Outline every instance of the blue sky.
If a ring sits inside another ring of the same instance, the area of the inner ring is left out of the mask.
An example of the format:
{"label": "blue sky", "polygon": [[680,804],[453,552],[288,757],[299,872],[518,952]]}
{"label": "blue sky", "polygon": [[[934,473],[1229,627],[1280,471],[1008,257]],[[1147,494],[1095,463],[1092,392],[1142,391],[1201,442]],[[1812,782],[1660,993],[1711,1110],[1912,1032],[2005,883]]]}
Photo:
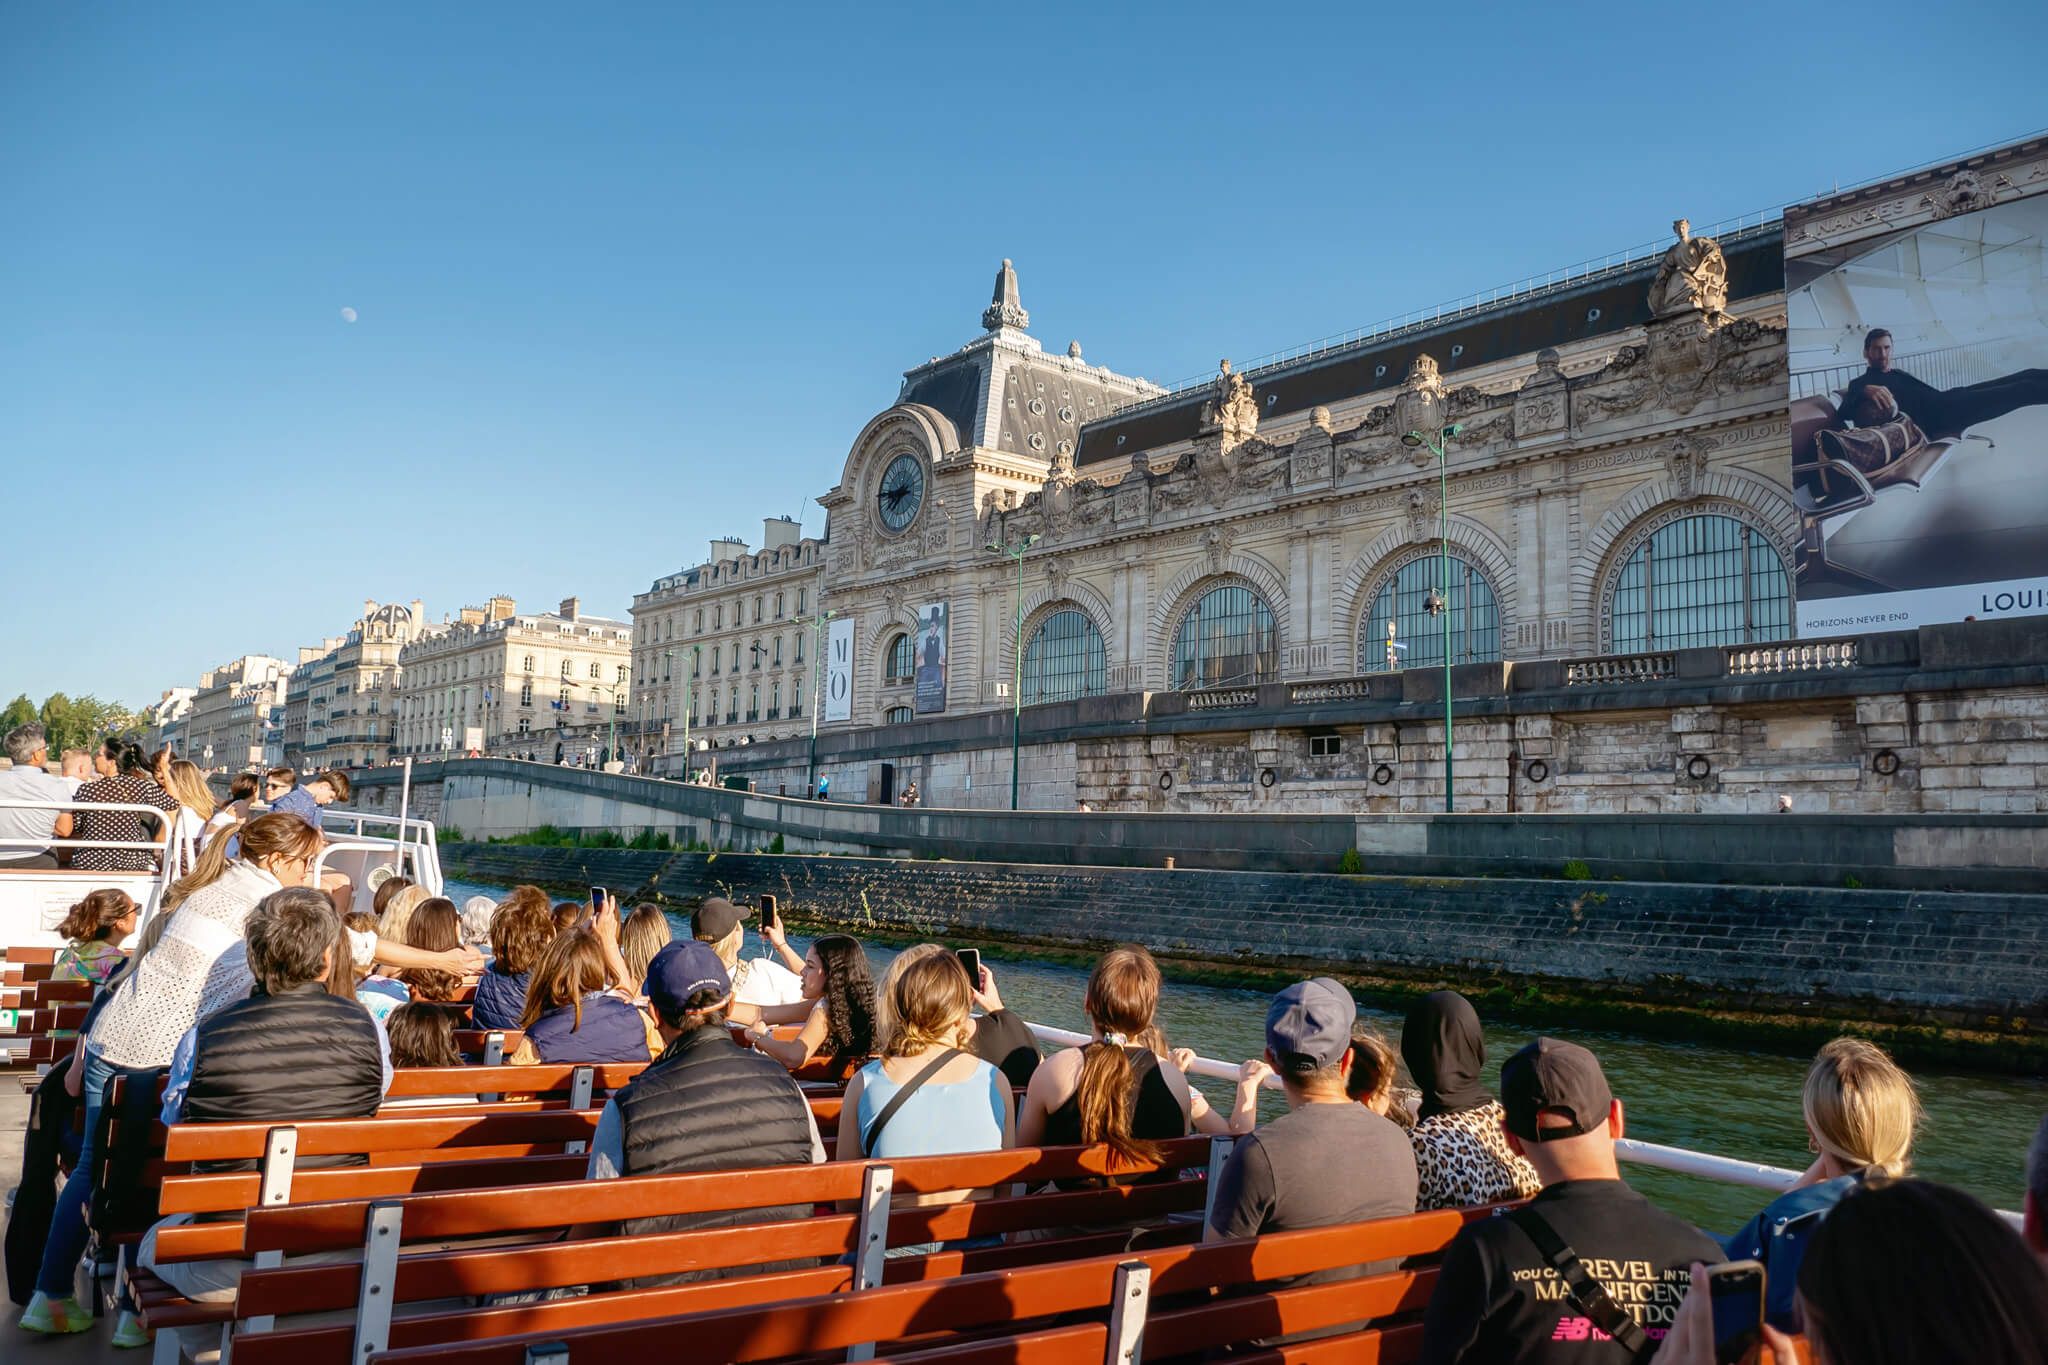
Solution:
{"label": "blue sky", "polygon": [[141,703],[244,651],[282,654],[345,629],[365,599],[424,599],[433,618],[499,591],[540,607],[572,594],[611,614],[728,529],[755,541],[763,515],[799,515],[814,532],[850,442],[911,365],[972,338],[999,259],[1015,258],[1035,333],[1052,350],[1080,338],[1090,361],[1167,382],[1663,235],[1676,214],[1707,223],[2048,126],[2039,67],[2048,15],[2038,4],[1879,4],[1857,6],[746,6],[16,4],[0,9],[0,475],[16,525],[0,605],[0,697],[60,689]]}

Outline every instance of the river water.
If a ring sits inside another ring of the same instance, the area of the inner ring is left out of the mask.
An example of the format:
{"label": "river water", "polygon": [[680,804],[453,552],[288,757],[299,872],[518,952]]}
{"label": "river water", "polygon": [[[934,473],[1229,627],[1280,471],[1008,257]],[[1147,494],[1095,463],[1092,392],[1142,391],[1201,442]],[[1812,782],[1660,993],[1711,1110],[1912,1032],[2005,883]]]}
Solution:
{"label": "river water", "polygon": [[[1553,1026],[1547,1031],[1589,1047],[1599,1058],[1623,1110],[1629,1137],[1794,1169],[1810,1164],[1799,1094],[1809,1058],[1762,1050]],[[2026,1149],[2048,1103],[2048,1087],[2037,1080],[1923,1068],[1913,1071],[1925,1113],[1915,1146],[1913,1173],[1960,1186],[1997,1207],[2016,1211],[2021,1205]],[[1169,982],[1160,1005],[1161,1022],[1170,1042],[1231,1063],[1262,1053],[1266,994]],[[1006,1006],[1034,1022],[1086,1032],[1081,1010],[1087,972],[983,948]],[[1624,1177],[1658,1203],[1715,1231],[1732,1231],[1767,1202],[1767,1192],[1624,1164]],[[1535,1034],[1510,1023],[1485,1028],[1490,1072]],[[1398,1051],[1401,1017],[1367,1008],[1360,1016],[1381,1030]],[[459,903],[468,894],[503,895],[504,889],[450,881],[446,892]],[[870,944],[869,956],[878,977],[896,950]],[[1227,1109],[1227,1085],[1203,1081],[1212,1101]],[[747,956],[772,953],[750,931]],[[1267,1096],[1261,1120],[1279,1112],[1278,1096]]]}

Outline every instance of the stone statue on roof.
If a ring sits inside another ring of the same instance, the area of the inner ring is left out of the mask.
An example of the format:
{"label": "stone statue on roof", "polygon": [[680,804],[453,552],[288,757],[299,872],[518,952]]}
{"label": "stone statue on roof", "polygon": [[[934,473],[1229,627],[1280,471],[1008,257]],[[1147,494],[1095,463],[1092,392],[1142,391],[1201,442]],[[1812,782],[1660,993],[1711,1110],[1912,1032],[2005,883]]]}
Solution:
{"label": "stone statue on roof", "polygon": [[1233,373],[1229,359],[1222,359],[1219,366],[1219,373],[1212,382],[1212,397],[1202,411],[1202,425],[1206,428],[1221,428],[1226,446],[1235,445],[1255,435],[1258,423],[1258,411],[1251,385],[1241,374]]}
{"label": "stone statue on roof", "polygon": [[1699,310],[1713,320],[1724,315],[1728,289],[1728,267],[1721,249],[1714,239],[1691,237],[1689,221],[1681,218],[1672,224],[1677,240],[1662,256],[1647,299],[1653,316],[1663,318]]}

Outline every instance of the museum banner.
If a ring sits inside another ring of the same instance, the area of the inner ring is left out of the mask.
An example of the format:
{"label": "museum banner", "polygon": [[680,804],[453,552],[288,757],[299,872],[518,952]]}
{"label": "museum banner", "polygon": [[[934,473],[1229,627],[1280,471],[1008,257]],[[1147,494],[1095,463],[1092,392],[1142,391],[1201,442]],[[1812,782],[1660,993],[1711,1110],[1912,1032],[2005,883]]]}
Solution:
{"label": "museum banner", "polygon": [[1792,478],[1802,531],[1796,567],[1800,635],[1822,637],[2048,612],[2048,225],[2048,145],[2007,148],[1956,166],[1834,195],[1785,211]]}
{"label": "museum banner", "polygon": [[851,616],[833,618],[826,625],[825,697],[820,719],[825,723],[849,721],[851,717],[854,623]]}
{"label": "museum banner", "polygon": [[946,710],[946,697],[949,608],[947,603],[933,603],[917,608],[918,629],[914,676],[914,693],[915,711],[919,714],[939,713]]}

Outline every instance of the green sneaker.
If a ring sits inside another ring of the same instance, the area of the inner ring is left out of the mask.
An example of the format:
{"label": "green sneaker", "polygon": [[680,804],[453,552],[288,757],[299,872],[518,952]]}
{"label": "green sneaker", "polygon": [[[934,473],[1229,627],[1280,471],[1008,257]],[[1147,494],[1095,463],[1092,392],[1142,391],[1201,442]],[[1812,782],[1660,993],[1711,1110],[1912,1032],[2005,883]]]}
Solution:
{"label": "green sneaker", "polygon": [[138,1348],[150,1344],[153,1338],[153,1332],[142,1324],[134,1313],[124,1310],[119,1314],[112,1338],[112,1346],[118,1349]]}
{"label": "green sneaker", "polygon": [[92,1330],[94,1318],[74,1297],[52,1298],[37,1290],[19,1320],[20,1327],[30,1331],[49,1334],[71,1334]]}

